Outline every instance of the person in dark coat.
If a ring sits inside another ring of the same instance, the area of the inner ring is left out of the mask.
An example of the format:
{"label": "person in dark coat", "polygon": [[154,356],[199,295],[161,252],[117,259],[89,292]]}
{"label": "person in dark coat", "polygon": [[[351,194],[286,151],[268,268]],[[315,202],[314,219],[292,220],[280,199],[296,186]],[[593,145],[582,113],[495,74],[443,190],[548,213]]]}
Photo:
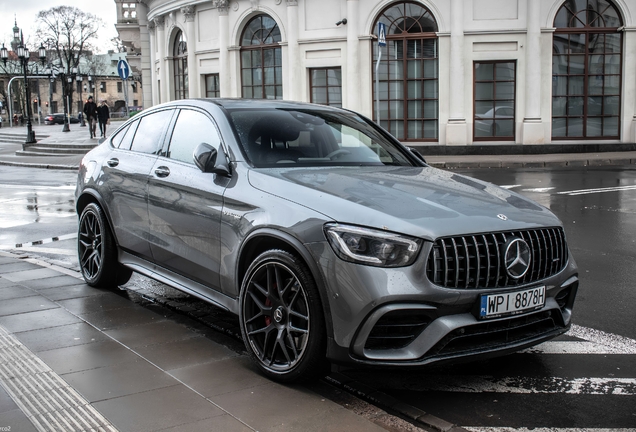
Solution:
{"label": "person in dark coat", "polygon": [[91,139],[95,137],[96,135],[97,110],[97,105],[93,101],[92,96],[89,96],[87,102],[85,103],[83,111],[86,117],[86,120],[88,123],[90,134]]}
{"label": "person in dark coat", "polygon": [[101,136],[101,137],[105,137],[106,133],[106,127],[109,122],[109,118],[110,118],[108,105],[107,105],[105,100],[102,100],[101,103],[97,109],[97,114]]}

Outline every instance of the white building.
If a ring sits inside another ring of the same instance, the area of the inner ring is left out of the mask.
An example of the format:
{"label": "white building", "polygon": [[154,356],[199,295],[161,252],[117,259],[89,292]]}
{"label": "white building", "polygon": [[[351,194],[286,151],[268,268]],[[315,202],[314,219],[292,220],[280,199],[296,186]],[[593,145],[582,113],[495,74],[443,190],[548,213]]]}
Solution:
{"label": "white building", "polygon": [[526,144],[589,142],[635,142],[636,56],[627,55],[636,51],[636,0],[214,0],[208,1],[194,0],[117,0],[119,34],[129,48],[141,53],[137,67],[143,78],[144,106],[186,97],[217,97],[274,98],[322,103],[353,109],[375,119],[376,115],[375,94],[378,22],[385,23],[387,47],[383,48],[378,73],[380,123],[403,141],[456,145],[491,142]]}

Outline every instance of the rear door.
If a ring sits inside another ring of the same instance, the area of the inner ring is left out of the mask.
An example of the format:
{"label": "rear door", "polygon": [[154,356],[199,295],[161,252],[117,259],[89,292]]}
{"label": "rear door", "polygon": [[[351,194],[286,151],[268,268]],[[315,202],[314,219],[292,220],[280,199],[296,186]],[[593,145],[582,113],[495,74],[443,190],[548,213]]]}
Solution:
{"label": "rear door", "polygon": [[148,221],[147,190],[148,178],[159,153],[162,148],[166,130],[174,113],[173,109],[160,111],[146,115],[135,121],[112,138],[112,143],[115,147],[111,154],[106,160],[102,169],[103,177],[103,183],[107,188],[110,195],[106,197],[111,220],[117,241],[122,249],[148,260],[152,259],[148,238]]}
{"label": "rear door", "polygon": [[221,249],[220,234],[220,225],[224,193],[228,179],[214,174],[201,172],[194,163],[193,154],[195,147],[201,143],[207,143],[218,149],[221,144],[221,138],[216,124],[206,112],[194,109],[180,109],[173,131],[169,135],[169,145],[165,154],[157,158],[150,174],[148,188],[148,207],[150,223],[151,250],[156,264],[215,290],[220,290],[220,281],[219,274]]}

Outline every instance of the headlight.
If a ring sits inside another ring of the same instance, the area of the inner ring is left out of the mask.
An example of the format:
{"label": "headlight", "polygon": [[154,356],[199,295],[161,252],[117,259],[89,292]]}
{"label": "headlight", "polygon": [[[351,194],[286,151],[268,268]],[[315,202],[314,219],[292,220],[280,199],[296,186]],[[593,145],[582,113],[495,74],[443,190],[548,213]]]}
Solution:
{"label": "headlight", "polygon": [[325,225],[325,234],[334,252],[343,260],[360,264],[381,267],[396,267],[407,266],[413,263],[419,251],[422,240],[388,232],[372,229],[332,223]]}

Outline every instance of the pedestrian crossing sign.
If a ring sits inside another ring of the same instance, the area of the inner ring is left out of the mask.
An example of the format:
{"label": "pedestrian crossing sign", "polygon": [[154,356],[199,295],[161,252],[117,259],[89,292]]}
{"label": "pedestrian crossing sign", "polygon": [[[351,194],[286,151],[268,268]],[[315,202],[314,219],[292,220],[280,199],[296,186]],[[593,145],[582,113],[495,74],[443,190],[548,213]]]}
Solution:
{"label": "pedestrian crossing sign", "polygon": [[383,23],[378,23],[378,43],[380,47],[382,47],[386,46],[386,25]]}

